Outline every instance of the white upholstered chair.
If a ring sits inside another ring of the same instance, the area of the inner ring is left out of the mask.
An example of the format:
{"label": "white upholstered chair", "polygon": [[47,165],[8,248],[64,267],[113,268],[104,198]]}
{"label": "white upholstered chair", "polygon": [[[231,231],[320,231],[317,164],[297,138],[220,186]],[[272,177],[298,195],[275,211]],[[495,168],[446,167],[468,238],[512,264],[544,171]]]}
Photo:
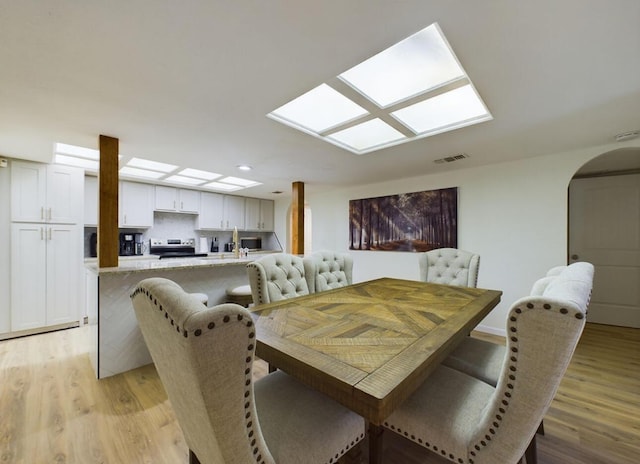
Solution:
{"label": "white upholstered chair", "polygon": [[312,254],[311,257],[314,267],[315,292],[318,292],[351,285],[353,281],[352,275],[353,267],[353,259],[350,254],[331,251],[320,251]]}
{"label": "white upholstered chair", "polygon": [[189,448],[191,463],[266,464],[334,463],[365,436],[365,427],[363,419],[322,394],[307,387],[280,371],[267,375],[254,383],[252,379],[256,334],[251,315],[247,309],[233,303],[207,308],[172,281],[161,278],[152,278],[141,281],[131,296],[139,325]]}
{"label": "white upholstered chair", "polygon": [[419,260],[420,280],[435,283],[471,287],[476,287],[479,269],[480,255],[453,248],[440,248],[419,254]]}
{"label": "white upholstered chair", "polygon": [[384,427],[411,440],[456,463],[475,464],[517,463],[526,452],[527,464],[535,463],[535,432],[550,404],[569,363],[585,324],[585,317],[593,281],[593,266],[588,263],[574,263],[549,282],[541,295],[522,298],[513,303],[509,312],[506,327],[508,336],[505,354],[495,387],[481,380],[446,366],[439,366],[417,391],[385,420]]}
{"label": "white upholstered chair", "polygon": [[291,254],[279,253],[264,256],[246,265],[254,304],[258,305],[309,294],[314,292],[314,270],[312,261]]}

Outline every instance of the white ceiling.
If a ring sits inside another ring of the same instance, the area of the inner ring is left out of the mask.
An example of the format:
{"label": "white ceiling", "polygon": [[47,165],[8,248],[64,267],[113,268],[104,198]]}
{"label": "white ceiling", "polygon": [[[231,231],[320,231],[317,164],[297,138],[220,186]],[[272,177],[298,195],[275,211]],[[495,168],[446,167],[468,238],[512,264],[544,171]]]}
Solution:
{"label": "white ceiling", "polygon": [[[265,183],[242,193],[272,199],[271,191],[282,190],[288,196],[293,181],[303,181],[307,191],[374,182],[553,153],[610,143],[616,134],[640,128],[640,3],[636,0],[539,0],[534,2],[441,0],[327,0],[317,1],[235,0],[83,0],[0,0],[0,155],[50,162],[54,141],[96,148],[99,133],[118,137],[122,154],[239,176],[234,166],[245,163],[255,168],[248,177]],[[359,156],[268,119],[265,114],[435,21],[437,21],[495,120]],[[471,157],[451,164],[433,164],[434,160],[463,152]]]}

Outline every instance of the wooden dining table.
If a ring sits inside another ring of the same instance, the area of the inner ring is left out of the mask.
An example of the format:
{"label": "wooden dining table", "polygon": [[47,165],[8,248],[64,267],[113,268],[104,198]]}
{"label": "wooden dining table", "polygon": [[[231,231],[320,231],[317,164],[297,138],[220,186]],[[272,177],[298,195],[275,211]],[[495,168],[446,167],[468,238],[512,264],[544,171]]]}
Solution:
{"label": "wooden dining table", "polygon": [[313,388],[324,393],[369,421],[369,463],[381,463],[381,441],[383,421],[420,386],[441,362],[500,301],[501,291],[445,285],[391,278],[381,278],[336,289],[257,306],[251,309],[257,329],[256,355]]}

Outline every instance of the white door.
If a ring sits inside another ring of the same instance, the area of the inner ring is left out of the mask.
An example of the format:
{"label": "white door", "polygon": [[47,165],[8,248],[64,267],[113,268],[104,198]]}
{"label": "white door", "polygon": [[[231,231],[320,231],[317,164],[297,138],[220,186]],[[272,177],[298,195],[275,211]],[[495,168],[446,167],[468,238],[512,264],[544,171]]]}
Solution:
{"label": "white door", "polygon": [[79,227],[72,225],[48,225],[46,229],[47,246],[46,255],[47,280],[46,295],[47,302],[46,321],[47,326],[79,321],[81,286],[85,282],[80,280],[79,274],[81,261],[80,254],[80,240]]}
{"label": "white door", "polygon": [[49,165],[47,168],[47,201],[46,208],[47,222],[52,223],[56,223],[75,224],[82,223],[82,217],[84,209],[84,197],[83,193],[84,177],[84,173],[82,169],[72,167],[55,165]]}
{"label": "white door", "polygon": [[571,181],[569,191],[569,249],[571,261],[588,261],[595,265],[594,286],[587,320],[591,322],[640,328],[640,174],[629,175],[576,179]]}
{"label": "white door", "polygon": [[18,331],[42,327],[46,325],[46,224],[14,223],[11,228],[11,331]]}

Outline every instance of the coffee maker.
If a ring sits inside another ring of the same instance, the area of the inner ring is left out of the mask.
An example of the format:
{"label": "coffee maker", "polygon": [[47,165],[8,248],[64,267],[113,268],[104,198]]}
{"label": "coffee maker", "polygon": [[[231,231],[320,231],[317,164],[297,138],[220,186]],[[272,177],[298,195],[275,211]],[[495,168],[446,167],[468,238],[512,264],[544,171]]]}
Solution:
{"label": "coffee maker", "polygon": [[143,248],[142,233],[120,233],[120,249],[119,256],[124,256],[143,255]]}

